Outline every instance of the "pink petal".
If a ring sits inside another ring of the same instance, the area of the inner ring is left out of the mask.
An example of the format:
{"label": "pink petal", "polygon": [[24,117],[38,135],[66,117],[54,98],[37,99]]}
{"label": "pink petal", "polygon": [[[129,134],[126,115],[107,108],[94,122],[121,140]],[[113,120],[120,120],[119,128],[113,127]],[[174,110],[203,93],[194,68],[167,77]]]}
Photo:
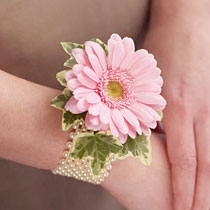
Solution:
{"label": "pink petal", "polygon": [[82,72],[83,72],[84,65],[80,64],[75,64],[72,69],[72,71],[73,71],[75,75],[77,75]]}
{"label": "pink petal", "polygon": [[157,125],[157,121],[153,120],[155,121],[150,122],[146,124],[149,128],[155,129]]}
{"label": "pink petal", "polygon": [[118,137],[119,136],[119,132],[117,128],[111,118],[110,119],[110,129],[113,136]]}
{"label": "pink petal", "polygon": [[80,110],[82,111],[80,112],[84,112],[88,110],[89,105],[86,100],[86,98],[83,98],[79,100],[77,104],[77,108]]}
{"label": "pink petal", "polygon": [[139,135],[142,135],[142,130],[140,126],[136,131]]}
{"label": "pink petal", "polygon": [[124,61],[122,63],[120,68],[123,69],[130,70],[132,65],[136,64],[137,63],[146,57],[147,57],[148,53],[147,50],[141,49],[133,53],[129,53],[126,57]]}
{"label": "pink petal", "polygon": [[145,69],[145,71],[141,73],[140,73],[134,77],[134,81],[137,85],[139,81],[149,81],[157,79],[160,75],[160,72],[158,68],[154,67],[150,68],[152,69]]}
{"label": "pink petal", "polygon": [[88,103],[99,103],[101,100],[101,98],[97,93],[93,92],[89,94],[88,94],[87,98],[86,98]]}
{"label": "pink petal", "polygon": [[117,33],[113,33],[110,38],[111,39],[115,40],[116,41],[120,41],[121,39],[121,38]]}
{"label": "pink petal", "polygon": [[131,53],[131,52],[127,54],[125,58],[121,64],[120,69],[125,70],[127,70],[127,68],[130,64],[133,58],[133,54],[135,53]]}
{"label": "pink petal", "polygon": [[85,125],[87,128],[88,129],[92,130],[93,126],[90,121],[90,117],[89,113],[87,113],[85,119]]}
{"label": "pink petal", "polygon": [[107,69],[107,60],[106,55],[104,49],[97,43],[92,41],[88,41],[84,43],[86,44],[85,45],[90,47],[91,48],[86,48],[87,55],[88,54],[95,54],[97,57],[100,63],[103,70],[106,71]]}
{"label": "pink petal", "polygon": [[153,94],[149,93],[146,94],[146,93],[139,92],[135,94],[136,97],[138,101],[139,101],[145,104],[155,104],[166,105],[166,102],[164,98],[160,95]]}
{"label": "pink petal", "polygon": [[147,57],[143,59],[138,61],[139,62],[136,62],[130,66],[129,66],[128,70],[131,75],[135,78],[136,76],[140,76],[141,73],[145,71],[143,70],[155,68],[156,66],[156,61],[152,58],[150,58],[147,54]]}
{"label": "pink petal", "polygon": [[65,80],[67,81],[71,79],[76,78],[75,73],[74,75],[74,71],[73,73],[70,69],[69,71],[67,71],[64,75]]}
{"label": "pink petal", "polygon": [[125,49],[121,41],[119,41],[114,44],[114,49],[113,54],[112,63],[109,63],[112,68],[114,69],[118,69],[120,66],[122,62],[125,57],[126,53],[125,55]]}
{"label": "pink petal", "polygon": [[90,68],[88,67],[84,67],[84,72],[87,76],[93,80],[98,83],[99,81],[99,79],[95,72]]}
{"label": "pink petal", "polygon": [[74,48],[72,51],[72,53],[78,64],[82,64],[86,66],[90,66],[90,64],[86,53],[84,52],[86,51],[80,48]]}
{"label": "pink petal", "polygon": [[123,38],[122,42],[124,46],[125,50],[125,53],[126,55],[131,52],[133,53],[135,50],[135,46],[133,40],[133,39],[126,37],[124,38]]}
{"label": "pink petal", "polygon": [[97,83],[93,80],[89,78],[86,74],[82,72],[83,73],[78,74],[77,77],[81,84],[82,84],[88,88],[93,89],[95,89],[97,87]]}
{"label": "pink petal", "polygon": [[165,107],[167,105],[153,104],[148,104],[148,106],[157,111],[162,111]]}
{"label": "pink petal", "polygon": [[[126,121],[126,124],[128,126],[128,134],[131,138],[135,139],[136,138],[136,129],[132,125],[129,124],[129,122]],[[139,124],[139,123],[138,124]],[[140,126],[140,125],[139,125]]]}
{"label": "pink petal", "polygon": [[109,124],[102,124],[101,126],[101,130],[106,131],[110,129],[110,128]]}
{"label": "pink petal", "polygon": [[72,91],[73,91],[78,88],[81,87],[82,87],[82,85],[78,80],[77,78],[75,78],[68,80],[67,85],[67,87]]}
{"label": "pink petal", "polygon": [[90,104],[88,111],[91,115],[96,116],[98,116],[100,114],[101,108],[103,105],[103,104],[104,103],[100,102],[95,104]]}
{"label": "pink petal", "polygon": [[122,144],[124,144],[127,140],[128,135],[126,134],[119,133],[119,139]]}
{"label": "pink petal", "polygon": [[100,120],[104,123],[106,124],[109,123],[110,119],[110,108],[108,107],[104,104],[103,104],[100,111]]}
{"label": "pink petal", "polygon": [[120,111],[123,116],[130,124],[136,128],[140,127],[139,126],[138,120],[137,119],[135,115],[129,110],[125,108],[123,109],[120,110]]}
{"label": "pink petal", "polygon": [[143,85],[135,87],[135,92],[145,92],[143,93],[147,92],[150,92],[156,94],[160,94],[161,90],[161,86],[160,86],[156,84],[147,84]]}
{"label": "pink petal", "polygon": [[109,66],[110,68],[113,60],[114,47],[116,42],[121,40],[121,37],[117,34],[112,34],[109,40],[108,41],[108,50],[109,54],[108,55]]}
{"label": "pink petal", "polygon": [[142,130],[142,131],[145,135],[146,136],[150,135],[149,134],[149,132],[148,127],[142,124],[140,125]]}
{"label": "pink petal", "polygon": [[[100,121],[98,116],[96,116],[90,115],[90,121],[93,126],[98,126],[100,125]],[[97,127],[95,127],[95,128],[96,128]]]}
{"label": "pink petal", "polygon": [[140,109],[139,107],[139,103],[137,102],[132,104],[129,106],[129,108],[136,116],[139,120],[145,122],[149,122],[153,121],[153,117],[144,109]]}
{"label": "pink petal", "polygon": [[116,109],[111,109],[111,117],[116,126],[118,127],[119,131],[123,133],[123,134],[127,134],[128,132],[128,128],[126,124],[125,125],[125,121],[121,113],[118,109],[114,108]]}
{"label": "pink petal", "polygon": [[79,100],[80,99],[87,96],[89,94],[93,92],[93,90],[85,87],[80,87],[76,89],[73,93],[75,98]]}
{"label": "pink petal", "polygon": [[139,103],[138,106],[140,109],[145,110],[152,116],[155,121],[160,121],[160,116],[154,109],[149,106],[151,105],[147,105]]}
{"label": "pink petal", "polygon": [[101,125],[98,117],[93,116],[88,113],[87,112],[85,120],[85,124],[88,129],[96,131],[101,130]]}
{"label": "pink petal", "polygon": [[78,109],[77,105],[78,101],[78,100],[75,99],[73,95],[65,105],[65,109],[68,111],[73,112],[71,113],[78,114],[82,112]]}
{"label": "pink petal", "polygon": [[[102,68],[97,57],[93,54],[89,54],[88,57],[91,64],[92,68],[98,77],[100,78],[102,74]],[[88,46],[87,47],[88,49]]]}

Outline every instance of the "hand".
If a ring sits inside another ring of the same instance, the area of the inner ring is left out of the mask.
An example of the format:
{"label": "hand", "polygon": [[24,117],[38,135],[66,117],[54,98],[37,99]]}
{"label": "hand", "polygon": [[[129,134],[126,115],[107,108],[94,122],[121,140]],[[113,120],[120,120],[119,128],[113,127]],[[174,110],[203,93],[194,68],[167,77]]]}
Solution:
{"label": "hand", "polygon": [[172,168],[172,180],[174,196],[174,210],[181,210],[191,209],[196,210],[209,210],[210,206],[210,136],[210,99],[209,95],[210,89],[210,24],[205,22],[209,17],[209,5],[204,1],[197,3],[179,0],[180,1],[168,1],[168,4],[164,1],[154,1],[153,6],[151,23],[147,37],[143,46],[154,54],[162,71],[164,79],[163,95],[165,96],[168,104],[164,112],[164,118],[163,122],[166,132],[168,153]]}
{"label": "hand", "polygon": [[149,166],[144,166],[138,159],[129,157],[123,160],[118,160],[112,164],[113,166],[109,176],[105,180],[102,184],[103,188],[104,187],[125,206],[128,210],[172,210],[171,204],[171,200],[172,196],[171,189],[170,174],[169,165],[166,153],[165,146],[161,138],[154,134],[151,136],[152,152],[152,164]]}

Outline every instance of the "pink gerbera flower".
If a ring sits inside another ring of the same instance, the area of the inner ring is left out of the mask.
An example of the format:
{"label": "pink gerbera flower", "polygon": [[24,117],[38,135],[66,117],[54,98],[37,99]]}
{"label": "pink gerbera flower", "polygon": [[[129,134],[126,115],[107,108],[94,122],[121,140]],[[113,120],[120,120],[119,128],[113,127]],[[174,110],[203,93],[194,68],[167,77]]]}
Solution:
{"label": "pink gerbera flower", "polygon": [[81,113],[87,111],[85,122],[87,128],[95,131],[102,130],[111,130],[112,134],[120,139],[121,143],[125,143],[129,134],[131,138],[136,138],[136,132],[140,135],[143,133],[148,136],[148,128],[156,128],[156,121],[160,121],[160,115],[156,112],[164,109],[166,102],[160,94],[163,81],[160,75],[161,72],[157,65],[156,61],[153,56],[146,51],[142,49],[135,51],[133,39],[126,37],[122,39],[118,34],[112,34],[108,42],[108,59],[104,50],[98,43],[91,41],[85,42],[85,50],[78,48],[73,49],[72,52],[78,64],[74,65],[72,70],[65,74],[69,90],[73,91],[73,95],[65,105],[65,109],[75,114]]}

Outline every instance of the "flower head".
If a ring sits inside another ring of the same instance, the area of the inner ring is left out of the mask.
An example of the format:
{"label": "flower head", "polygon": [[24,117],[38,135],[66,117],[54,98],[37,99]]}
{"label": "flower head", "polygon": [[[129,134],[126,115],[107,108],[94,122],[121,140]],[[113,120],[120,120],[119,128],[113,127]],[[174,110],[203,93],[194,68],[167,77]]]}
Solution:
{"label": "flower head", "polygon": [[126,142],[128,135],[132,138],[136,138],[136,133],[148,135],[148,128],[156,128],[156,121],[161,120],[157,111],[162,111],[166,105],[166,101],[160,94],[163,81],[160,75],[161,72],[157,65],[156,61],[153,56],[143,49],[135,51],[134,43],[132,39],[127,37],[123,38],[116,34],[112,34],[108,42],[108,59],[103,48],[98,43],[91,41],[85,42],[85,49],[76,48],[72,50],[73,55],[78,63],[74,65],[72,71],[68,71],[65,75],[68,88],[73,91],[73,95],[65,105],[65,109],[70,111],[75,114],[81,113],[87,111],[85,122],[87,128],[95,131],[104,130],[110,130],[114,136],[119,138],[122,143]]}

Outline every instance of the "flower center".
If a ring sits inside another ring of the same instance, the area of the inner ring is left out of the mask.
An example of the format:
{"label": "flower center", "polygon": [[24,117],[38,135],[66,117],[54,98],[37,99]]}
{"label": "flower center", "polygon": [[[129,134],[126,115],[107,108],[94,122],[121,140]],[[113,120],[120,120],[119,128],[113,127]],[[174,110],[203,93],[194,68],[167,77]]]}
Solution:
{"label": "flower center", "polygon": [[108,71],[104,72],[98,84],[97,85],[96,91],[101,97],[101,101],[109,107],[112,108],[116,108],[120,109],[126,107],[135,101],[134,92],[134,84],[133,79],[126,71],[122,70],[117,70],[109,69]]}
{"label": "flower center", "polygon": [[107,87],[108,96],[110,96],[115,99],[117,99],[123,97],[123,95],[124,91],[122,86],[120,82],[118,81],[109,81],[107,86],[106,89]]}

